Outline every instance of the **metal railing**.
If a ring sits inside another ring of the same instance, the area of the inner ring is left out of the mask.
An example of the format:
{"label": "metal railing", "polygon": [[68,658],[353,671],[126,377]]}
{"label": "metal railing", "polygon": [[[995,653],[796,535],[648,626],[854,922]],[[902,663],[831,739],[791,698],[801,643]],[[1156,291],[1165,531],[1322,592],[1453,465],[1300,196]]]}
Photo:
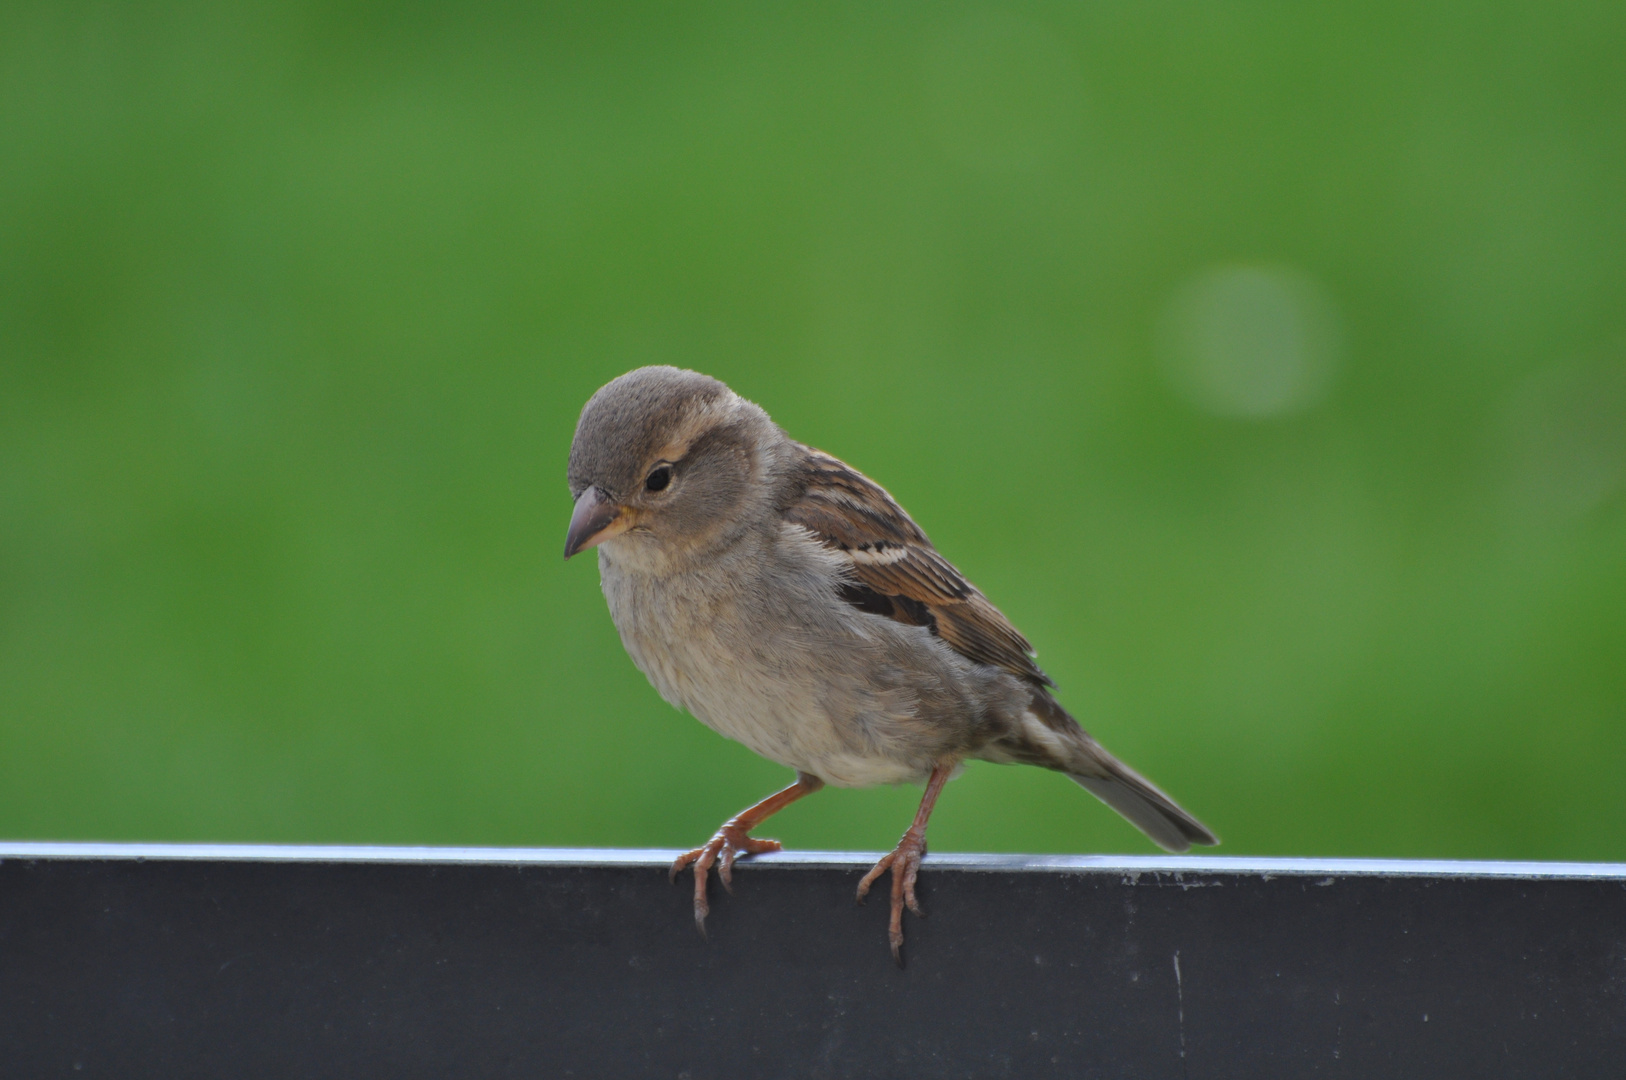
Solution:
{"label": "metal railing", "polygon": [[732,896],[714,886],[708,939],[693,931],[688,886],[668,884],[669,851],[0,843],[0,1076],[690,1076],[760,1076],[1509,1077],[1626,1075],[1626,865],[1211,857],[929,855],[919,880],[928,918],[907,920],[906,970],[894,968],[886,946],[884,896],[857,908],[852,890],[874,854],[784,853],[740,862]]}

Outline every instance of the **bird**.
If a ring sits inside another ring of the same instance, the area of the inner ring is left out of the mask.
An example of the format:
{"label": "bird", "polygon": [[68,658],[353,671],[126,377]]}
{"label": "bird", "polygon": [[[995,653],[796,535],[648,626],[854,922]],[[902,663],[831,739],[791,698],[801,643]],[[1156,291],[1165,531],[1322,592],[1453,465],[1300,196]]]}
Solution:
{"label": "bird", "polygon": [[840,459],[792,439],[758,406],[710,375],[663,365],[637,368],[606,383],[584,404],[569,452],[567,477],[573,503],[564,558],[596,548],[603,595],[625,651],[662,697],[724,736],[795,772],[795,782],[727,820],[705,844],[676,858],[670,878],[693,869],[695,924],[705,933],[710,870],[730,889],[736,858],[783,849],[778,841],[749,835],[771,815],[823,787],[924,783],[924,794],[911,825],[857,885],[860,903],[883,874],[891,873],[890,951],[903,964],[903,910],[921,915],[916,889],[930,815],[946,783],[970,760],[1034,765],[1066,774],[1171,853],[1219,843],[1212,832],[1157,787],[1108,752],[1062,707],[1027,638],[942,555],[887,490]]}

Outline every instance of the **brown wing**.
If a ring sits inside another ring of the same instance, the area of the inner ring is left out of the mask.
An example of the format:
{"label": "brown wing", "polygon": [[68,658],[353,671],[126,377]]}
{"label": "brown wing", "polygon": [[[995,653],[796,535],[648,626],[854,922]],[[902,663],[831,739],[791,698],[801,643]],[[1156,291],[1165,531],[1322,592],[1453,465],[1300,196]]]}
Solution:
{"label": "brown wing", "polygon": [[927,537],[883,488],[831,455],[797,444],[804,453],[797,499],[786,509],[786,520],[808,529],[824,545],[845,555],[850,563],[852,580],[842,588],[844,598],[864,611],[927,628],[961,654],[974,661],[999,667],[1039,687],[1054,685],[1033,660],[1031,645],[976,588],[933,548]]}

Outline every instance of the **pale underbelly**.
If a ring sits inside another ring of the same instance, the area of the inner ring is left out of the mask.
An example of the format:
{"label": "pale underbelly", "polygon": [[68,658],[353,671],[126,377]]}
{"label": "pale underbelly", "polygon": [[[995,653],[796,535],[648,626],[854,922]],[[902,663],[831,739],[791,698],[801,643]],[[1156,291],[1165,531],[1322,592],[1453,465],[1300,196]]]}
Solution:
{"label": "pale underbelly", "polygon": [[[660,650],[645,650],[629,642],[629,652],[660,694],[670,703],[685,709],[711,729],[773,762],[811,774],[835,786],[854,787],[920,781],[930,770],[929,763],[923,767],[913,746],[889,744],[864,717],[881,703],[869,700],[847,712],[838,711],[826,689],[814,676],[765,671],[740,663],[738,654],[725,668],[669,642]],[[902,702],[891,702],[895,712]]]}

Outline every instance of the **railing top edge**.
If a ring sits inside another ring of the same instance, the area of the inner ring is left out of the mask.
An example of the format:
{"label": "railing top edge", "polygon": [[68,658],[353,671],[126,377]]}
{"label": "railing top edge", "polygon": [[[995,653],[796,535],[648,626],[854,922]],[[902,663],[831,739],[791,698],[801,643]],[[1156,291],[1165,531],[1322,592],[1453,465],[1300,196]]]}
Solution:
{"label": "railing top edge", "polygon": [[[1626,863],[1474,861],[1361,858],[1301,858],[1234,856],[1053,855],[933,853],[925,860],[931,868],[996,872],[1107,873],[1129,876],[1165,874],[1219,876],[1371,876],[1626,879]],[[0,860],[159,860],[359,863],[539,865],[594,867],[668,866],[679,852],[663,849],[447,847],[169,843],[44,842],[0,841]],[[873,852],[790,851],[755,857],[739,865],[765,869],[868,868],[880,855]]]}

